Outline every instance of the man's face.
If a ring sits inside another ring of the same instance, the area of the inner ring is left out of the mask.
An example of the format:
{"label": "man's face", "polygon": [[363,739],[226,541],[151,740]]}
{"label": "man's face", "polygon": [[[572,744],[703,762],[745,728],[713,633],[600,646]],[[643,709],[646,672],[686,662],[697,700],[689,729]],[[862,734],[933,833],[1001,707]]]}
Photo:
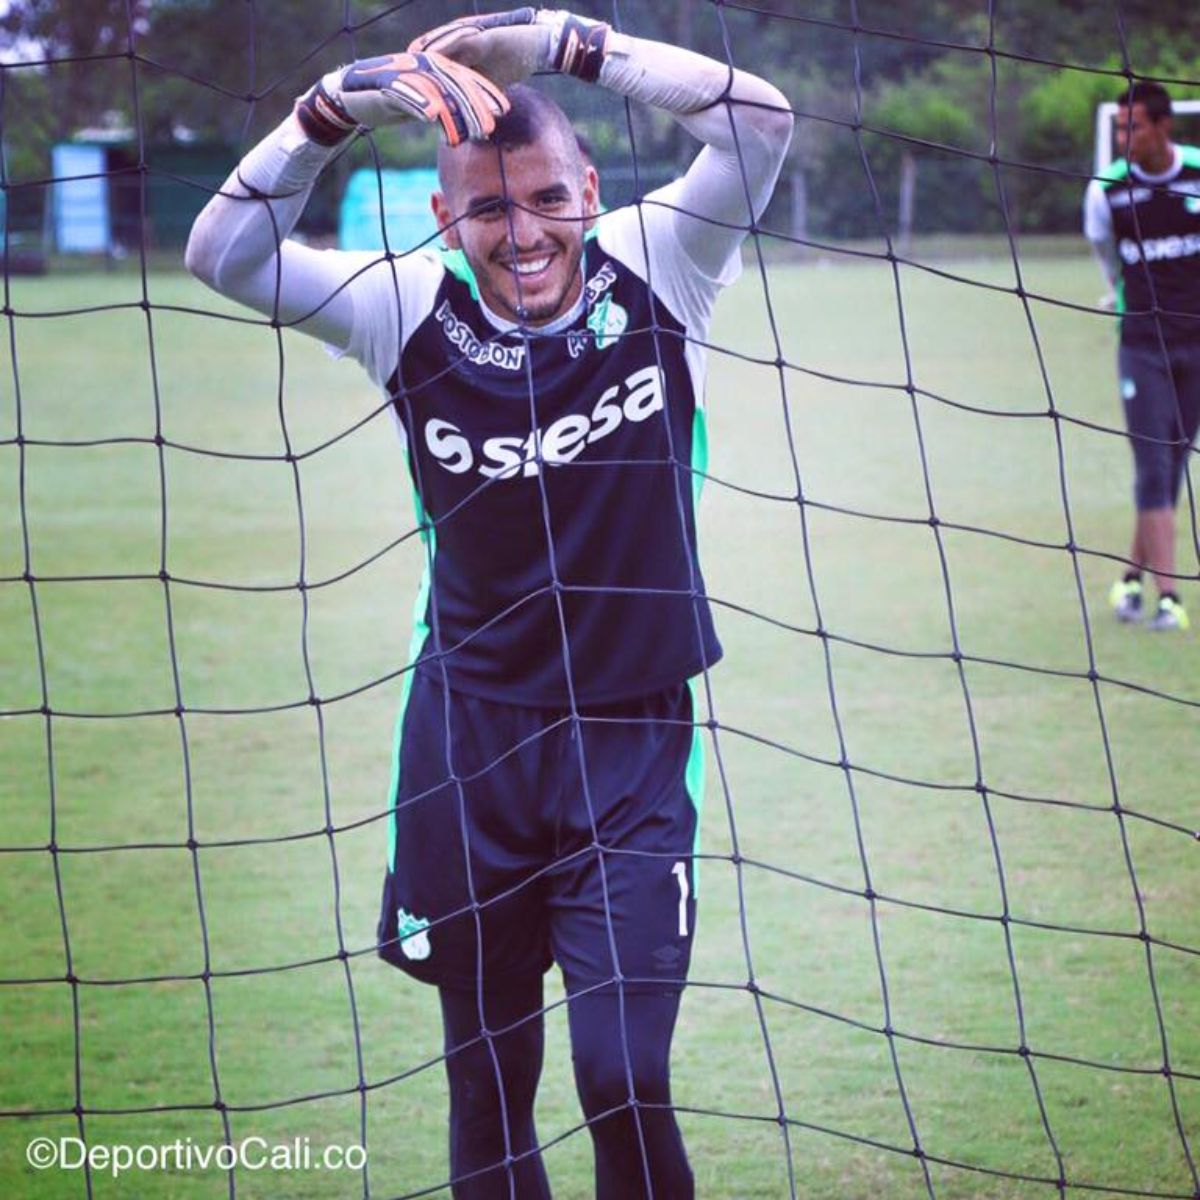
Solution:
{"label": "man's face", "polygon": [[463,251],[476,277],[482,299],[499,316],[533,325],[549,323],[570,309],[583,287],[580,270],[584,233],[599,209],[596,171],[582,164],[553,133],[528,145],[502,151],[490,144],[468,143],[453,150],[442,173],[445,191],[433,194],[432,207],[448,247]]}
{"label": "man's face", "polygon": [[1160,167],[1168,153],[1170,126],[1169,117],[1156,121],[1149,117],[1144,104],[1139,102],[1129,106],[1119,106],[1117,110],[1115,140],[1117,152],[1136,165],[1144,167]]}

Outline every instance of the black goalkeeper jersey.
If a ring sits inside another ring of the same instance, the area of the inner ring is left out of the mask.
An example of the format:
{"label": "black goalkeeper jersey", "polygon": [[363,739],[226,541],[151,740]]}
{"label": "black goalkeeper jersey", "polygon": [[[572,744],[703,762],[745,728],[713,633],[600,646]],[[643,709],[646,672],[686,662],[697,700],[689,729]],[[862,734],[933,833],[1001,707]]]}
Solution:
{"label": "black goalkeeper jersey", "polygon": [[480,307],[474,280],[461,253],[442,253],[405,331],[398,365],[386,384],[407,443],[409,465],[427,533],[430,568],[418,629],[420,668],[457,690],[519,704],[549,707],[602,703],[648,694],[699,673],[721,656],[698,562],[694,505],[705,449],[703,414],[698,399],[697,347],[689,344],[685,319],[609,249],[603,236],[585,240],[583,308],[569,326],[530,336],[497,330]]}
{"label": "black goalkeeper jersey", "polygon": [[1123,342],[1128,345],[1159,345],[1159,335],[1169,344],[1185,342],[1193,345],[1200,337],[1200,149],[1181,145],[1179,167],[1168,179],[1148,181],[1124,160],[1116,161],[1099,181],[1111,216],[1111,227],[1122,269],[1121,305]]}

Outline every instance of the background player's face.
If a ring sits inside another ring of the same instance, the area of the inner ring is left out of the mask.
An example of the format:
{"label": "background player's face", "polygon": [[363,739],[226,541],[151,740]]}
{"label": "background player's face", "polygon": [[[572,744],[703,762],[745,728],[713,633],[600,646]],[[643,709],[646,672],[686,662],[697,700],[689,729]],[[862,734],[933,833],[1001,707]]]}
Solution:
{"label": "background player's face", "polygon": [[1144,103],[1137,102],[1130,107],[1120,105],[1117,110],[1115,133],[1115,141],[1117,152],[1139,166],[1152,171],[1163,169],[1169,159],[1170,125],[1169,117],[1155,122],[1147,113]]}
{"label": "background player's face", "polygon": [[501,317],[536,325],[552,321],[574,305],[582,288],[580,265],[585,230],[598,210],[598,184],[595,169],[582,163],[575,147],[552,133],[531,144],[502,151],[491,145],[469,142],[452,152],[443,180],[444,191],[434,194],[431,205],[448,246],[463,251],[475,275],[483,301]]}

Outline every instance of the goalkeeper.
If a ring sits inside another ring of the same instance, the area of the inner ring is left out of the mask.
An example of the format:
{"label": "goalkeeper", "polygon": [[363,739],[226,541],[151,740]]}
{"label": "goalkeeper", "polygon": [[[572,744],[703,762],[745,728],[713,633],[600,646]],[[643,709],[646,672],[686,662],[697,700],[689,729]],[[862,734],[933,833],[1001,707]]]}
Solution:
{"label": "goalkeeper", "polygon": [[[212,287],[357,359],[390,399],[428,542],[427,584],[418,598],[412,670],[406,677],[395,750],[388,861],[378,939],[382,958],[440,989],[449,1084],[452,1191],[456,1197],[548,1197],[533,1116],[543,1045],[543,974],[556,961],[564,974],[575,1077],[594,1146],[598,1198],[690,1198],[693,1179],[671,1106],[668,1057],[696,923],[694,860],[702,755],[689,683],[721,656],[697,558],[693,499],[704,457],[704,346],[715,296],[739,274],[741,241],[773,191],[793,125],[785,98],[766,81],[675,46],[635,38],[565,12],[525,9],[453,22],[416,40],[407,53],[362,61],[326,75],[246,158],[197,219],[187,250],[188,267]],[[409,119],[438,121],[444,134],[432,207],[447,249],[390,256],[315,250],[288,238],[319,172],[357,128]],[[637,205],[601,213],[598,179],[559,106],[521,80],[539,71],[564,73],[668,112],[704,145],[688,172]]]}
{"label": "goalkeeper", "polygon": [[1087,188],[1084,209],[1084,230],[1120,303],[1119,376],[1135,467],[1136,517],[1128,572],[1111,588],[1110,599],[1118,620],[1134,623],[1143,617],[1142,569],[1152,572],[1160,596],[1146,627],[1156,630],[1187,629],[1190,620],[1175,589],[1175,509],[1200,420],[1200,150],[1171,141],[1171,97],[1159,83],[1141,82],[1131,85],[1117,102],[1116,145],[1123,156]]}

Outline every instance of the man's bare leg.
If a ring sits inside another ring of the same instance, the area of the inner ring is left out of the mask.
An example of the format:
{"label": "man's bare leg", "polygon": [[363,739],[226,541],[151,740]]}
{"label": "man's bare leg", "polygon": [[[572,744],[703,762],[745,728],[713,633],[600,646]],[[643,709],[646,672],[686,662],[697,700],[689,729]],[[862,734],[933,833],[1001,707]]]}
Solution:
{"label": "man's bare leg", "polygon": [[1152,572],[1160,593],[1175,593],[1175,513],[1171,506],[1138,511],[1131,553],[1132,562]]}

